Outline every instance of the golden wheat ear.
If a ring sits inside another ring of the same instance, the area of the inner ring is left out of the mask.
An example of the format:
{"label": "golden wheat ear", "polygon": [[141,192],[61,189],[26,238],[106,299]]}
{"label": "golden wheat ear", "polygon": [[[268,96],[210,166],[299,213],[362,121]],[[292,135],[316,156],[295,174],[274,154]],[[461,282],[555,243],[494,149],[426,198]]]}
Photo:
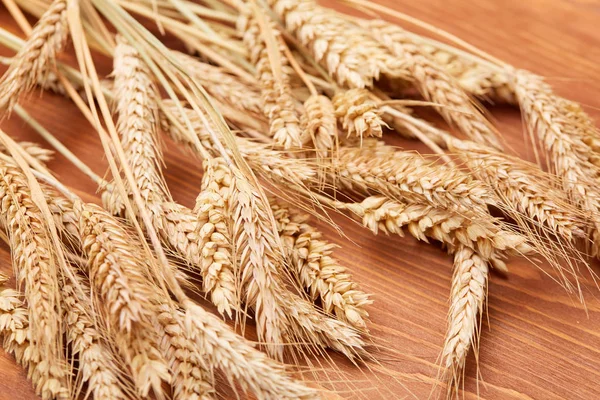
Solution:
{"label": "golden wheat ear", "polygon": [[20,95],[31,90],[39,82],[43,82],[46,76],[51,70],[56,59],[56,54],[64,47],[68,35],[67,22],[67,0],[55,0],[41,17],[24,44],[13,59],[8,69],[0,82],[0,109],[2,114],[10,112],[17,102]]}

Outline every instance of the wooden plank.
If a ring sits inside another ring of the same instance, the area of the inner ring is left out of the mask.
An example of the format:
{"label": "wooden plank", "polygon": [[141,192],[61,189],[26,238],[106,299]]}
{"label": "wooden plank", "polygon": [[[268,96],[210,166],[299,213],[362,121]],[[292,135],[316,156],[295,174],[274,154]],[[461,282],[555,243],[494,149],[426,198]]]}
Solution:
{"label": "wooden plank", "polygon": [[[477,391],[484,399],[585,399],[600,398],[600,303],[596,290],[589,279],[585,288],[587,310],[545,274],[525,260],[511,260],[509,277],[492,276],[489,289],[488,322],[484,321],[480,357],[480,373],[483,380],[477,385],[477,368],[471,355],[465,383],[466,398],[475,398]],[[387,398],[408,396],[412,393],[417,398],[428,398],[436,373],[435,365],[443,342],[451,273],[451,260],[438,246],[419,243],[410,238],[373,236],[347,219],[334,217],[348,237],[343,239],[330,227],[321,225],[328,238],[342,247],[335,255],[351,268],[357,281],[374,296],[375,303],[370,310],[373,333],[381,349],[376,353],[381,363],[374,373],[358,369],[339,357],[331,356],[344,375],[337,374],[325,363],[330,381],[346,380],[334,385],[342,393],[357,389],[356,397]],[[559,93],[588,106],[586,110],[596,118],[600,118],[600,29],[600,3],[589,0],[472,1],[458,0],[411,1],[407,0],[381,0],[387,4],[468,40],[473,44],[510,63],[548,77]],[[26,105],[32,113],[100,174],[107,169],[96,134],[67,100],[50,94],[30,96]],[[166,177],[176,200],[191,206],[199,187],[201,169],[198,161],[170,146],[166,152]],[[0,399],[27,400],[36,398],[24,374],[11,357],[0,353]],[[502,130],[523,156],[531,158],[530,152],[522,144],[522,128],[519,112],[506,108],[491,108]],[[84,193],[95,195],[95,185],[75,170],[60,156],[49,164],[65,183]],[[36,141],[35,133],[16,118],[2,122],[2,129],[17,137]],[[10,262],[6,245],[0,248],[1,270],[10,270]],[[3,8],[0,12],[0,22],[17,32]]]}

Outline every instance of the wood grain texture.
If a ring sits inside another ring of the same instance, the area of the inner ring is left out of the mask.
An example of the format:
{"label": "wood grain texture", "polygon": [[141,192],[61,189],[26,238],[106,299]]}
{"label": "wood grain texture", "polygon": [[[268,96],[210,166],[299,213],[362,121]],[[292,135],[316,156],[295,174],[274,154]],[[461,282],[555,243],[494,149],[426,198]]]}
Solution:
{"label": "wood grain texture", "polygon": [[[491,399],[598,399],[600,395],[600,303],[598,291],[589,279],[584,287],[587,310],[554,282],[552,274],[548,275],[525,260],[514,259],[509,263],[510,273],[507,277],[491,275],[487,318],[482,329],[479,372],[471,355],[465,383],[465,397]],[[334,360],[351,384],[335,385],[341,391],[356,389],[360,398],[429,397],[436,373],[435,365],[443,343],[451,274],[451,260],[439,246],[416,242],[411,238],[374,236],[346,219],[335,217],[348,236],[342,239],[331,227],[322,226],[329,238],[341,246],[335,255],[351,269],[364,289],[374,294],[375,304],[370,308],[372,332],[383,349],[377,353],[382,365],[376,375],[359,369],[335,356]],[[459,36],[499,58],[547,77],[561,95],[582,103],[596,120],[600,120],[600,2],[596,0],[508,0],[502,1],[430,0],[426,1],[380,0],[389,5]],[[36,94],[27,99],[26,108],[99,173],[106,171],[106,164],[96,134],[68,101],[57,96]],[[166,178],[177,201],[191,206],[200,186],[201,167],[198,161],[180,152],[169,143],[166,153]],[[27,400],[36,398],[24,374],[11,358],[0,351],[0,399]],[[519,111],[509,108],[491,108],[500,129],[522,156],[532,158],[528,148],[522,145],[523,131]],[[94,184],[58,156],[50,165],[64,182],[96,201]],[[33,132],[16,117],[2,123],[2,128],[15,137],[37,140]],[[10,270],[9,250],[3,244],[0,250],[0,270]],[[5,10],[1,9],[0,23],[17,32]],[[391,141],[412,148],[422,148],[390,137]],[[329,374],[332,381],[341,377]]]}

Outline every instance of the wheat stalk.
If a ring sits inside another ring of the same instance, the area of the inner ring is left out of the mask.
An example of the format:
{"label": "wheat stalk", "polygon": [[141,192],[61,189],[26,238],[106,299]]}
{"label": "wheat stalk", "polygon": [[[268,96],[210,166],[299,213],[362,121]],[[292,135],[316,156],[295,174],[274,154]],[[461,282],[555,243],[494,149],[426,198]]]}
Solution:
{"label": "wheat stalk", "polygon": [[[88,395],[92,394],[94,398],[127,399],[128,395],[119,375],[123,373],[119,368],[108,344],[104,342],[102,333],[94,319],[89,287],[85,281],[76,275],[74,269],[69,275],[76,277],[77,281],[73,283],[66,278],[61,288],[61,295],[63,307],[63,319],[66,325],[67,344],[70,344],[72,354],[77,357],[78,363],[76,388],[81,390],[84,383],[88,384]],[[77,398],[79,393],[76,393],[73,398]]]}
{"label": "wheat stalk", "polygon": [[27,40],[15,56],[8,69],[0,81],[0,110],[4,113],[10,112],[17,102],[20,95],[32,89],[37,82],[44,81],[46,76],[56,59],[56,54],[64,47],[67,37],[67,0],[54,0],[48,9],[41,17]]}
{"label": "wheat stalk", "polygon": [[147,396],[151,388],[157,397],[163,397],[162,381],[170,382],[169,369],[158,348],[156,326],[156,311],[149,307],[148,300],[154,296],[153,290],[144,271],[140,270],[140,264],[145,263],[142,254],[123,228],[107,213],[98,206],[78,202],[73,205],[73,211],[78,222],[79,234],[82,250],[87,263],[91,284],[95,298],[96,307],[100,309],[108,324],[108,328],[125,360],[128,364],[140,396]]}
{"label": "wheat stalk", "polygon": [[338,319],[345,321],[357,329],[365,330],[368,314],[365,307],[373,302],[367,294],[360,290],[357,283],[353,281],[348,269],[342,266],[330,256],[335,245],[323,240],[321,232],[307,223],[308,215],[295,212],[280,202],[271,201],[271,206],[277,223],[277,227],[293,273],[307,291],[313,301],[319,299],[324,311],[328,313],[334,313]]}
{"label": "wheat stalk", "polygon": [[308,49],[316,61],[320,63],[338,83],[341,87],[361,88],[372,87],[375,80],[379,79],[382,74],[395,78],[405,78],[402,62],[390,54],[385,47],[372,38],[368,30],[354,24],[341,15],[331,10],[318,6],[314,0],[269,0],[270,5],[289,31]]}
{"label": "wheat stalk", "polygon": [[3,224],[7,229],[15,273],[24,290],[28,306],[28,319],[30,323],[28,327],[30,368],[29,375],[34,383],[37,392],[47,398],[52,395],[65,396],[67,386],[66,379],[69,374],[62,350],[62,331],[59,319],[60,307],[57,262],[49,236],[48,229],[41,212],[33,200],[26,177],[12,164],[1,161],[0,166],[0,197],[2,201],[0,208]]}
{"label": "wheat stalk", "polygon": [[204,160],[204,175],[202,181],[202,189],[196,201],[194,212],[198,217],[198,223],[202,226],[199,230],[202,257],[201,266],[202,283],[204,291],[211,294],[211,300],[221,314],[225,313],[231,317],[232,306],[235,309],[236,297],[235,276],[232,263],[230,227],[226,218],[230,205],[231,185],[232,177],[226,161],[222,158]]}
{"label": "wheat stalk", "polygon": [[[269,133],[279,145],[286,149],[294,147],[302,147],[299,116],[296,111],[294,99],[289,84],[289,74],[286,70],[287,61],[280,46],[285,46],[277,39],[280,33],[274,24],[265,16],[265,23],[262,27],[257,20],[258,17],[242,13],[238,20],[238,29],[242,34],[244,42],[247,48],[252,49],[250,53],[251,61],[256,66],[256,77],[260,84],[263,110],[264,115],[269,119],[270,127]],[[275,43],[275,49],[270,43]]]}
{"label": "wheat stalk", "polygon": [[338,92],[333,98],[332,102],[335,109],[335,115],[342,125],[348,136],[358,136],[359,138],[368,137],[382,137],[382,127],[384,123],[381,117],[381,112],[378,105],[370,99],[370,93],[364,89],[350,89],[350,90]]}
{"label": "wheat stalk", "polygon": [[442,363],[448,383],[448,398],[454,392],[458,392],[461,384],[468,352],[472,346],[477,355],[478,349],[477,345],[480,329],[480,320],[487,294],[488,264],[473,250],[464,246],[459,246],[454,256],[454,271],[450,299],[450,308],[448,316],[448,328],[442,353]]}

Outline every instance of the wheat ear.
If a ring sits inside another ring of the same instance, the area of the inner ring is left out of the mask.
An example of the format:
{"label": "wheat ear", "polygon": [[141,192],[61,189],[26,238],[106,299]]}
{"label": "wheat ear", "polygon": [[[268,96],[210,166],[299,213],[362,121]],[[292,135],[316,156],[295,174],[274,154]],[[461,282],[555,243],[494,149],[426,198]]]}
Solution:
{"label": "wheat ear", "polygon": [[341,87],[362,88],[369,87],[384,74],[396,78],[405,78],[402,62],[390,54],[388,50],[374,39],[367,30],[351,22],[340,14],[320,6],[314,0],[269,0],[269,4],[284,23],[285,27],[308,49],[316,61],[320,63],[338,83]]}
{"label": "wheat ear", "polygon": [[151,389],[157,397],[163,398],[162,382],[170,382],[169,369],[158,348],[158,336],[156,330],[156,311],[147,303],[154,295],[153,287],[149,285],[148,278],[140,267],[144,262],[142,254],[122,226],[107,213],[98,206],[78,202],[73,205],[73,213],[77,219],[82,250],[85,258],[95,299],[95,307],[101,310],[108,325],[108,329],[129,367],[140,396],[147,396]]}
{"label": "wheat ear", "polygon": [[420,92],[429,101],[439,104],[438,111],[448,122],[457,126],[474,141],[488,145],[497,149],[502,147],[496,131],[490,123],[473,104],[471,100],[455,80],[424,55],[418,46],[404,30],[399,27],[381,20],[369,21],[368,26],[376,38],[383,43],[398,57],[406,61],[406,67]]}
{"label": "wheat ear", "polygon": [[0,197],[2,201],[0,208],[3,224],[7,229],[15,273],[24,290],[28,306],[29,357],[30,361],[29,375],[33,382],[37,393],[46,398],[53,396],[67,396],[68,392],[66,380],[69,373],[62,350],[62,331],[60,323],[60,304],[57,262],[46,225],[41,212],[34,201],[26,177],[11,163],[0,162]]}
{"label": "wheat ear", "polygon": [[242,33],[244,42],[247,48],[251,50],[250,54],[251,62],[256,66],[256,77],[260,83],[262,99],[263,112],[269,120],[270,126],[269,132],[277,144],[286,149],[293,147],[302,147],[300,124],[289,82],[289,74],[286,69],[287,60],[279,46],[286,45],[279,42],[278,38],[280,34],[274,23],[265,17],[265,22],[262,26],[258,22],[256,17],[243,12],[238,19],[238,30]]}
{"label": "wheat ear", "polygon": [[450,299],[450,308],[448,318],[448,328],[442,353],[442,363],[448,383],[448,398],[454,392],[458,392],[462,381],[462,377],[468,353],[472,347],[477,355],[481,316],[487,295],[488,264],[471,249],[460,245],[454,256],[454,271]]}
{"label": "wheat ear", "polygon": [[204,291],[211,294],[211,300],[221,314],[225,313],[231,317],[232,307],[236,307],[236,301],[235,272],[233,268],[231,250],[232,246],[230,228],[227,219],[227,211],[230,206],[232,176],[224,158],[215,159],[206,159],[203,164],[204,168],[204,173],[202,181],[202,189],[196,201],[194,212],[198,217],[198,222],[201,226],[199,230],[202,257],[200,272],[202,276],[202,282]]}
{"label": "wheat ear", "polygon": [[529,131],[537,136],[548,156],[551,171],[561,178],[563,188],[569,195],[574,203],[579,206],[590,215],[592,227],[590,235],[593,242],[591,252],[593,256],[597,256],[600,252],[600,193],[595,182],[599,169],[589,161],[593,156],[592,150],[577,133],[577,121],[564,117],[561,107],[564,103],[562,99],[554,94],[550,86],[539,77],[525,71],[515,71],[514,76],[514,88]]}
{"label": "wheat ear", "polygon": [[333,174],[330,178],[331,183],[338,184],[347,189],[364,193],[380,193],[393,198],[400,198],[412,202],[423,202],[436,206],[451,208],[466,208],[474,212],[487,213],[486,204],[493,204],[493,197],[487,188],[471,176],[455,168],[436,164],[434,159],[427,159],[413,152],[401,151],[380,142],[365,142],[362,148],[341,147],[338,156],[332,163]]}
{"label": "wheat ear", "polygon": [[354,327],[361,330],[366,329],[366,320],[368,316],[366,306],[372,303],[367,294],[360,290],[357,283],[353,281],[348,269],[342,266],[330,256],[336,246],[322,239],[322,234],[314,227],[306,223],[308,219],[308,215],[293,211],[281,202],[271,201],[271,206],[277,223],[277,227],[293,273],[308,292],[313,301],[319,299],[324,311],[328,313],[334,313],[338,319],[345,321]]}
{"label": "wheat ear", "polygon": [[158,320],[164,332],[161,342],[161,346],[166,359],[169,360],[170,366],[173,376],[172,383],[174,400],[209,400],[214,398],[214,376],[203,353],[204,349],[199,349],[193,337],[185,327],[185,315],[173,305],[163,301],[159,306]]}
{"label": "wheat ear", "polygon": [[364,89],[350,89],[350,90],[338,92],[333,98],[332,102],[335,110],[335,115],[342,125],[348,136],[356,136],[360,138],[367,137],[381,137],[384,124],[379,107],[374,101],[370,99],[370,92]]}
{"label": "wheat ear", "polygon": [[37,82],[44,81],[46,75],[52,67],[56,59],[56,54],[64,47],[68,35],[67,23],[67,0],[54,0],[50,6],[41,17],[33,29],[30,36],[15,56],[10,66],[0,81],[0,109],[2,113],[9,113],[17,102],[20,95],[32,89]]}
{"label": "wheat ear", "polygon": [[[65,277],[61,290],[63,309],[63,319],[66,325],[67,344],[71,347],[72,354],[77,357],[78,363],[76,388],[81,391],[83,383],[88,383],[88,395],[92,394],[94,399],[128,399],[127,390],[119,378],[120,370],[108,344],[104,341],[102,333],[92,315],[93,310],[90,295],[90,288],[74,269],[69,275],[77,279],[77,283],[72,283]],[[79,397],[77,392],[74,398]]]}

